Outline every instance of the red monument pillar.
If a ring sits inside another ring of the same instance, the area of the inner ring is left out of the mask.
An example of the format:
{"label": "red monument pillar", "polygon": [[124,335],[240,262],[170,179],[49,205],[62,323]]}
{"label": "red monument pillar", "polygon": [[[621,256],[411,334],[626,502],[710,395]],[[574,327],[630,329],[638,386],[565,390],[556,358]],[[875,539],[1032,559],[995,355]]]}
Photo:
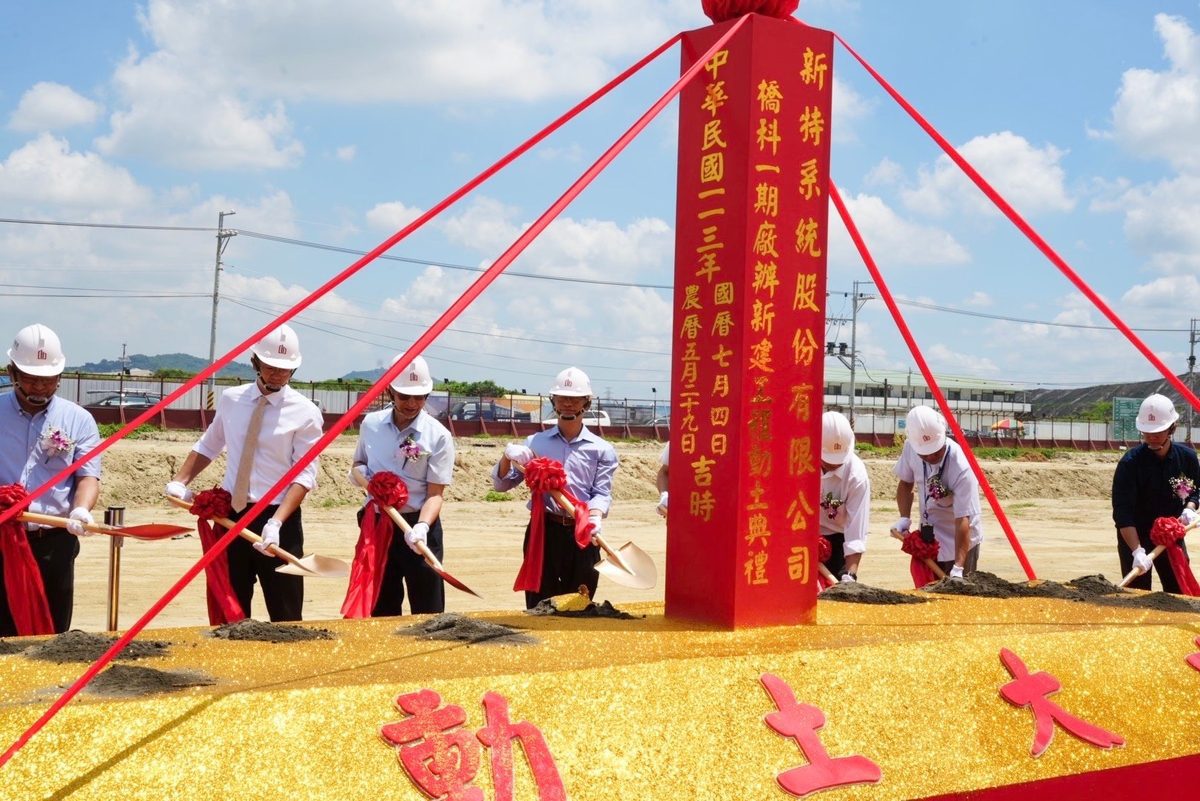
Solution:
{"label": "red monument pillar", "polygon": [[[833,34],[789,20],[753,15],[680,96],[678,199],[674,304],[669,516],[666,575],[666,615],[705,621],[730,628],[815,622],[826,261],[827,201]],[[694,63],[735,20],[686,33],[682,39],[683,69]]]}

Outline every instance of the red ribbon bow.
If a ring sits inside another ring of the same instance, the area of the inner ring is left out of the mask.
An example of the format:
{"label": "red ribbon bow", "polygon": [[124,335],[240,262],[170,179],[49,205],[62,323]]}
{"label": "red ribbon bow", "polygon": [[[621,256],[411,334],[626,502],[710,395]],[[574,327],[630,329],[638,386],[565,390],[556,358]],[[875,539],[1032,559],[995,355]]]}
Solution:
{"label": "red ribbon bow", "polygon": [[[205,570],[207,611],[210,624],[215,626],[240,621],[246,617],[230,581],[228,566],[227,552],[223,552],[208,564]],[[218,487],[196,493],[189,511],[198,517],[197,526],[203,552],[209,551],[222,536],[218,531],[224,531],[221,527],[213,525],[212,521],[219,518],[227,518],[232,512],[232,499],[229,491]]]}
{"label": "red ribbon bow", "polygon": [[370,500],[364,509],[360,525],[360,536],[356,545],[346,595],[341,610],[344,618],[365,618],[370,616],[377,602],[386,568],[388,554],[394,534],[394,524],[383,508],[388,506],[399,509],[407,504],[409,495],[407,486],[397,474],[387,471],[378,471],[368,481],[367,490]]}
{"label": "red ribbon bow", "polygon": [[581,549],[586,548],[591,542],[591,532],[594,527],[588,518],[588,506],[571,495],[567,487],[567,479],[564,466],[555,460],[545,457],[536,457],[525,465],[525,482],[532,492],[530,527],[530,537],[521,567],[514,584],[514,591],[538,592],[541,585],[545,533],[543,508],[544,504],[543,493],[561,493],[574,508],[575,538],[577,546]]}
{"label": "red ribbon bow", "polygon": [[1156,545],[1164,547],[1172,570],[1182,594],[1190,596],[1200,596],[1200,587],[1190,568],[1187,557],[1179,545],[1188,530],[1178,519],[1171,517],[1158,517],[1150,529],[1150,538]]}
{"label": "red ribbon bow", "polygon": [[910,554],[910,574],[914,582],[914,588],[920,588],[936,580],[936,576],[925,560],[935,560],[939,550],[937,541],[927,542],[921,537],[919,530],[912,530],[902,540],[901,551]]}

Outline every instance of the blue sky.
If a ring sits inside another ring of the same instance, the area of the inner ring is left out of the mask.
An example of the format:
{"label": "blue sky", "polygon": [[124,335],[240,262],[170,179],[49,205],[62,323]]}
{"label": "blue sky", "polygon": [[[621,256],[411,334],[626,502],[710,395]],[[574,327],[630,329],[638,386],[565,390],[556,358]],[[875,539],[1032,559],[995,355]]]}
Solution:
{"label": "blue sky", "polygon": [[[698,0],[329,2],[79,2],[7,3],[0,39],[0,219],[135,226],[104,228],[0,222],[0,310],[12,331],[36,319],[60,331],[70,364],[133,353],[208,352],[217,212],[237,211],[226,223],[240,231],[225,251],[217,346],[223,351],[356,259],[352,254],[266,239],[261,235],[365,252],[675,32],[707,25]],[[1200,7],[1194,2],[1010,2],[815,0],[801,4],[799,18],[842,35],[954,143],[1172,369],[1186,371],[1190,321],[1200,307]],[[1025,388],[1153,378],[1154,370],[1056,270],[955,172],[936,147],[840,47],[836,52],[832,172],[931,366],[942,374],[1012,381]],[[669,374],[676,116],[671,108],[509,269],[537,277],[501,277],[426,354],[437,377],[493,379],[509,387],[544,391],[559,368],[574,363],[591,373],[597,393],[630,398],[667,397]],[[674,48],[610,97],[391,252],[407,261],[377,261],[298,321],[308,379],[385,365],[464,290],[478,268],[496,258],[679,74]],[[872,299],[858,318],[859,355],[868,371],[907,370],[913,364],[883,304]],[[843,292],[869,277],[843,232],[834,228],[830,248],[829,289]],[[846,314],[843,299],[834,296],[830,316]],[[849,330],[832,328],[828,339],[849,341]]]}

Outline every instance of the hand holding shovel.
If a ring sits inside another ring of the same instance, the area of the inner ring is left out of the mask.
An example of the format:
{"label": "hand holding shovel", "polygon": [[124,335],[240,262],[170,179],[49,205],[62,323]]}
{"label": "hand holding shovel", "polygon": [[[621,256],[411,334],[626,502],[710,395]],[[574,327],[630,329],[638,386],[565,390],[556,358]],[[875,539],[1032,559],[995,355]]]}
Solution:
{"label": "hand holding shovel", "polygon": [[[474,590],[448,572],[437,557],[424,542],[416,542],[416,548],[428,566],[447,583],[460,590],[481,598]],[[383,510],[402,532],[406,535],[411,531],[411,527],[394,506],[390,505],[380,504]],[[355,466],[350,472],[355,483],[367,493],[368,481]]]}
{"label": "hand holding shovel", "polygon": [[[277,546],[271,545],[268,550],[273,555],[287,563],[276,569],[277,572],[308,577],[342,578],[349,575],[349,566],[343,560],[312,554],[299,558]],[[262,537],[244,528],[239,535],[253,543],[262,542]],[[182,508],[191,509],[191,502],[171,496],[165,496],[172,503]],[[222,517],[212,520],[228,530],[234,527],[235,523],[227,518]]]}
{"label": "hand holding shovel", "polygon": [[[942,580],[946,578],[946,573],[940,567],[934,559],[927,557],[922,561],[931,572],[938,580]],[[903,542],[907,535],[894,529],[890,529],[890,535],[895,538]]]}
{"label": "hand holding shovel", "polygon": [[[1127,574],[1123,578],[1117,586],[1123,588],[1127,587],[1131,582],[1145,572],[1134,565],[1134,568]],[[1158,544],[1148,555],[1150,562],[1152,563],[1167,549],[1166,545]],[[1185,533],[1200,525],[1200,519],[1184,527],[1183,531]]]}

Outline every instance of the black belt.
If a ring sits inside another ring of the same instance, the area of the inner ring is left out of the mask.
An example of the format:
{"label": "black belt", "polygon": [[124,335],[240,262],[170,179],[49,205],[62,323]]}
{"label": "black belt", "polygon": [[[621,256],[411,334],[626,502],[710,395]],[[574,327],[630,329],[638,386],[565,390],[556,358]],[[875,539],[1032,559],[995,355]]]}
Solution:
{"label": "black belt", "polygon": [[39,538],[47,535],[60,533],[69,534],[68,530],[60,527],[44,528],[38,527],[40,528],[26,529],[26,535],[27,539]]}
{"label": "black belt", "polygon": [[563,514],[553,513],[545,510],[544,515],[545,520],[565,526],[574,527],[575,522],[573,517]]}

